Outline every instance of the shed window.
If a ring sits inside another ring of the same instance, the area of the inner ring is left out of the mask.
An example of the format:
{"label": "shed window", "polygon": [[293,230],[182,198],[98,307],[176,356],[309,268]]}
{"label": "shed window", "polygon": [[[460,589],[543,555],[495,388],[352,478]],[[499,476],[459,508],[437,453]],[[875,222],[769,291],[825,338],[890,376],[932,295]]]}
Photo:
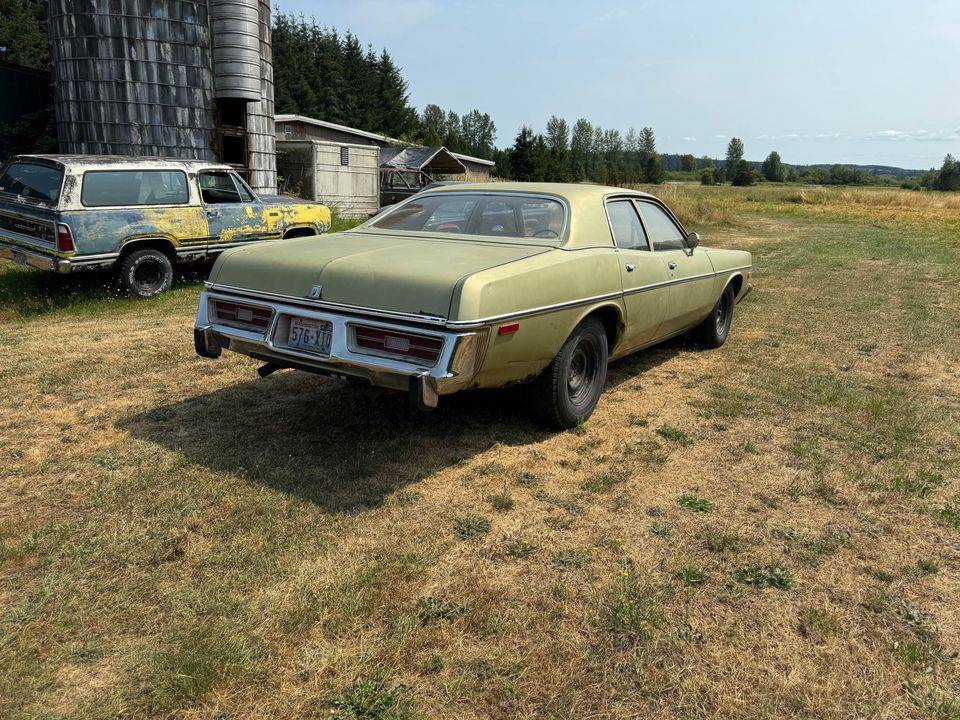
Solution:
{"label": "shed window", "polygon": [[88,171],[84,173],[81,195],[81,203],[85,206],[92,207],[105,206],[186,204],[189,199],[186,175],[183,171],[139,170],[111,170],[109,171]]}
{"label": "shed window", "polygon": [[340,164],[343,166],[349,166],[349,147],[340,147]]}

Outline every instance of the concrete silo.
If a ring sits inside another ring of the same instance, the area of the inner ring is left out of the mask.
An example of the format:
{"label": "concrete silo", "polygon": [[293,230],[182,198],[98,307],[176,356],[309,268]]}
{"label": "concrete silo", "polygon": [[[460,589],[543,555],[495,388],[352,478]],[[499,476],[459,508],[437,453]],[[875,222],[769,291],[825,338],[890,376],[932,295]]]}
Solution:
{"label": "concrete silo", "polygon": [[269,0],[49,0],[48,25],[51,43],[58,135],[62,152],[86,154],[154,155],[225,162],[237,168],[260,191],[275,192],[276,184]]}

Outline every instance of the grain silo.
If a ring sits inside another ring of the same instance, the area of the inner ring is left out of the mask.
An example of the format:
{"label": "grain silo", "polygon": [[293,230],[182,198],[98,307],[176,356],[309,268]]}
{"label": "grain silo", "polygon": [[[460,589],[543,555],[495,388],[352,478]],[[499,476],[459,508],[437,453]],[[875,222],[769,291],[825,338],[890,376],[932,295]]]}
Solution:
{"label": "grain silo", "polygon": [[225,162],[237,168],[258,191],[276,192],[272,59],[269,0],[49,0],[48,19],[53,65],[58,136],[62,152],[85,154],[154,155]]}

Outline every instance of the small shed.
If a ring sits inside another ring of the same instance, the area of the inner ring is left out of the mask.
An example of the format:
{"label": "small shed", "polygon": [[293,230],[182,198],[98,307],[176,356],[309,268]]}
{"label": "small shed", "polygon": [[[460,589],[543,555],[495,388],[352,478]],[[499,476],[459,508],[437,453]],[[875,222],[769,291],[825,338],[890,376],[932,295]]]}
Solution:
{"label": "small shed", "polygon": [[380,148],[380,205],[388,205],[398,202],[443,177],[466,174],[466,169],[463,163],[444,147],[413,146]]}
{"label": "small shed", "polygon": [[367,217],[377,212],[380,206],[379,199],[380,148],[378,146],[305,139],[297,140],[277,139],[277,170],[282,192],[324,203],[345,217]]}

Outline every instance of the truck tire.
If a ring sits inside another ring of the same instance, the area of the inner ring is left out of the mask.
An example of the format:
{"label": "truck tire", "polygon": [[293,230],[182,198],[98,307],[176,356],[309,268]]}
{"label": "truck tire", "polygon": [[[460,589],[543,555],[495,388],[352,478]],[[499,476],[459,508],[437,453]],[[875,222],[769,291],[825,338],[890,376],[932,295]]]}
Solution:
{"label": "truck tire", "polygon": [[601,321],[594,317],[588,317],[575,328],[554,359],[532,385],[534,408],[541,420],[549,426],[560,429],[569,429],[583,422],[593,413],[604,387],[608,360],[608,348],[607,335]]}
{"label": "truck tire", "polygon": [[721,347],[727,338],[731,324],[735,302],[734,288],[728,284],[710,314],[697,326],[693,329],[692,334],[695,341],[703,347],[712,349]]}
{"label": "truck tire", "polygon": [[118,270],[121,283],[128,291],[137,297],[146,298],[155,296],[171,288],[173,277],[173,269],[172,264],[168,256],[159,250],[151,248],[145,248],[130,252],[121,259]]}

